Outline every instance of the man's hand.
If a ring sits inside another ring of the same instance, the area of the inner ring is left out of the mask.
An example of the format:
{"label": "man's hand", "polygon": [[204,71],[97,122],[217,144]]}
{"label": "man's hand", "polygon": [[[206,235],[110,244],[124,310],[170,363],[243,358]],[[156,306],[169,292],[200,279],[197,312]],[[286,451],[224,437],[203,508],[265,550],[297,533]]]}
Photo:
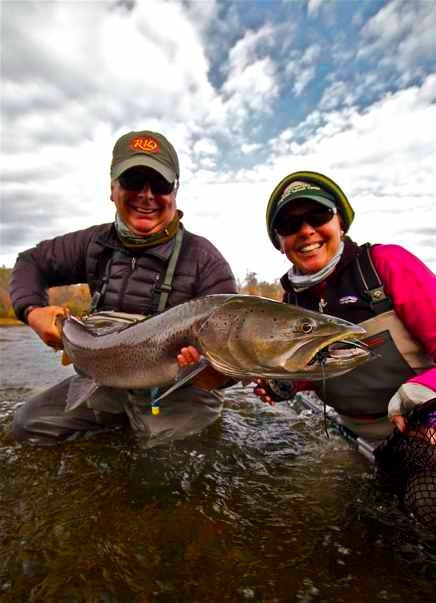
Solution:
{"label": "man's hand", "polygon": [[69,313],[68,309],[58,306],[47,306],[45,307],[34,307],[27,315],[27,323],[37,334],[45,344],[57,350],[61,350],[63,346],[62,345],[61,334],[56,319],[60,316],[68,316]]}
{"label": "man's hand", "polygon": [[[208,390],[217,389],[222,387],[228,383],[229,379],[227,376],[220,373],[211,367],[207,367],[192,379],[192,383],[196,386]],[[190,365],[194,365],[198,363],[201,357],[200,352],[193,346],[187,346],[182,348],[177,356],[178,363],[181,368],[185,368]]]}
{"label": "man's hand", "polygon": [[193,365],[198,363],[201,357],[199,351],[193,346],[189,346],[181,348],[180,352],[177,356],[177,360],[180,367],[184,368],[190,365]]}

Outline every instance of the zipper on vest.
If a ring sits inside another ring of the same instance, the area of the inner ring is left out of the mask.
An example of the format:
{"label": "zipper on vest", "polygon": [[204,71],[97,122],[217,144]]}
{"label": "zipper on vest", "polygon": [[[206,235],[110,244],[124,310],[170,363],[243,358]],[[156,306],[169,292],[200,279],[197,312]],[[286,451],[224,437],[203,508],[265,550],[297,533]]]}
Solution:
{"label": "zipper on vest", "polygon": [[324,298],[321,297],[318,304],[318,308],[320,313],[323,313],[325,308],[326,308],[327,304],[327,303]]}

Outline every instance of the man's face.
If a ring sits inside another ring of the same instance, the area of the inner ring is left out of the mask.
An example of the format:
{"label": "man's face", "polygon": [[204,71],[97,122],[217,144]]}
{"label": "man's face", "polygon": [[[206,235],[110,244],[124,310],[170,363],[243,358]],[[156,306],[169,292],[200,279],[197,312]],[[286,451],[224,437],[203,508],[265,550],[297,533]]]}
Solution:
{"label": "man's face", "polygon": [[172,220],[176,213],[176,189],[175,185],[169,193],[171,186],[157,171],[139,166],[128,170],[121,175],[118,180],[113,181],[111,185],[111,199],[115,204],[120,218],[133,233],[140,235],[151,235],[164,229]]}

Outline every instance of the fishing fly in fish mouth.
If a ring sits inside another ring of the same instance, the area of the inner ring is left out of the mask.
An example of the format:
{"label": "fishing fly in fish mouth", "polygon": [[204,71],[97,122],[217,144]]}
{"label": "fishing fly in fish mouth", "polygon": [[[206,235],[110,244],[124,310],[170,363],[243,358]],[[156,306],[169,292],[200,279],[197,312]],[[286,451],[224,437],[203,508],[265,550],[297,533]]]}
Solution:
{"label": "fishing fly in fish mouth", "polygon": [[262,378],[286,379],[307,377],[319,379],[340,375],[368,360],[371,352],[360,342],[354,341],[367,333],[363,328],[343,320],[255,296],[233,295],[212,295],[182,304],[159,315],[130,325],[114,332],[100,335],[72,316],[63,321],[62,330],[64,349],[74,364],[83,382],[82,394],[77,395],[77,388],[71,408],[85,402],[98,386],[130,389],[168,386],[178,382],[180,369],[176,354],[185,345],[198,351],[198,356],[192,355],[192,365],[203,356],[204,363],[200,368],[210,365],[216,370],[235,379],[246,381]]}

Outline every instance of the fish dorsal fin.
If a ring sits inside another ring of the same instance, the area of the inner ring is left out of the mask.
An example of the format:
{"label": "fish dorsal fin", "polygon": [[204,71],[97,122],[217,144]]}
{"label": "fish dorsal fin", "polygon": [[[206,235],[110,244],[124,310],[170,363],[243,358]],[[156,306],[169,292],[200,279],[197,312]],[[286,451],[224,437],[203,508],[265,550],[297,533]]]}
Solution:
{"label": "fish dorsal fin", "polygon": [[67,394],[65,410],[66,412],[70,412],[87,402],[99,387],[95,381],[87,377],[77,375],[79,376],[72,377]]}
{"label": "fish dorsal fin", "polygon": [[73,316],[69,318],[78,324],[88,332],[95,336],[102,336],[114,333],[120,332],[131,326],[143,321],[147,319],[147,317],[142,315],[108,311],[105,311],[92,314],[81,320]]}

